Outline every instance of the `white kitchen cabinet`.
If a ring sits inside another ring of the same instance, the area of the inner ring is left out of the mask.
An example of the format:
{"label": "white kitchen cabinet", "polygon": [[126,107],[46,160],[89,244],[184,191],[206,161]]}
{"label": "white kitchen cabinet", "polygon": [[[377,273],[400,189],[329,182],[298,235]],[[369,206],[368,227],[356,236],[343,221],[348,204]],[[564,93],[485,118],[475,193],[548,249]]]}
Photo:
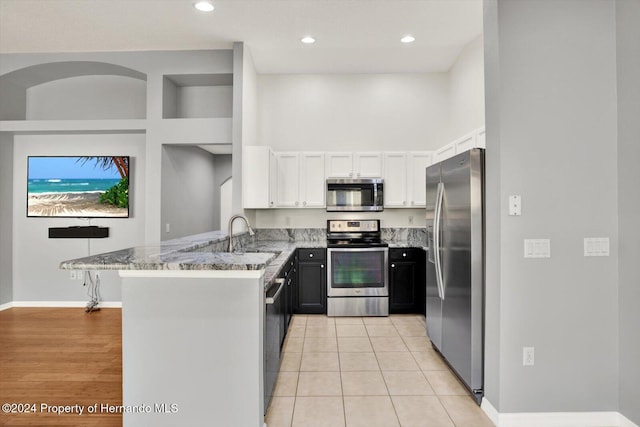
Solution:
{"label": "white kitchen cabinet", "polygon": [[325,160],[326,170],[325,174],[327,178],[353,178],[353,156],[351,152],[330,152],[326,153]]}
{"label": "white kitchen cabinet", "polygon": [[385,172],[384,181],[384,206],[390,208],[403,207],[407,207],[407,156],[405,152],[384,152],[384,168]]}
{"label": "white kitchen cabinet", "polygon": [[275,207],[300,207],[300,202],[299,198],[300,192],[300,183],[299,176],[300,172],[299,165],[299,152],[275,152],[276,163],[275,172]]}
{"label": "white kitchen cabinet", "polygon": [[273,207],[275,189],[271,187],[274,180],[272,175],[275,170],[275,156],[272,150],[267,146],[245,146],[243,149],[243,166],[242,170],[243,180],[243,208],[248,209],[259,209]]}
{"label": "white kitchen cabinet", "polygon": [[454,141],[453,143],[455,146],[455,154],[463,153],[464,152],[476,147],[476,132],[471,133],[466,135]]}
{"label": "white kitchen cabinet", "polygon": [[354,152],[353,178],[381,178],[383,174],[382,156],[380,152]]}
{"label": "white kitchen cabinet", "polygon": [[426,207],[426,168],[432,164],[432,152],[409,152],[407,162],[408,183],[407,187],[408,203],[409,207]]}
{"label": "white kitchen cabinet", "polygon": [[382,154],[379,152],[358,152],[354,153],[348,152],[330,152],[325,155],[326,173],[326,178],[378,178],[382,177]]}
{"label": "white kitchen cabinet", "polygon": [[325,183],[325,158],[324,153],[316,152],[300,152],[300,194],[299,198],[303,207],[310,208],[320,208],[325,207],[325,196],[326,192]]}
{"label": "white kitchen cabinet", "polygon": [[436,163],[446,159],[452,157],[456,154],[456,145],[452,142],[442,147],[434,152],[433,158],[433,162]]}
{"label": "white kitchen cabinet", "polygon": [[314,152],[275,152],[275,171],[273,175],[275,190],[275,203],[272,207],[281,208],[320,208],[325,206],[324,153]]}

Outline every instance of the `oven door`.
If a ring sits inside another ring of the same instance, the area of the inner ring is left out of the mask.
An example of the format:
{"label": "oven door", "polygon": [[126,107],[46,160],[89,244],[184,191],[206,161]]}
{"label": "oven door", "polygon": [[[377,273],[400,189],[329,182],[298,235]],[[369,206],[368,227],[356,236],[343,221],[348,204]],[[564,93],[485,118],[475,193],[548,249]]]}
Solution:
{"label": "oven door", "polygon": [[362,296],[388,296],[388,247],[370,247],[368,248],[327,248],[328,257],[327,264],[327,297]]}

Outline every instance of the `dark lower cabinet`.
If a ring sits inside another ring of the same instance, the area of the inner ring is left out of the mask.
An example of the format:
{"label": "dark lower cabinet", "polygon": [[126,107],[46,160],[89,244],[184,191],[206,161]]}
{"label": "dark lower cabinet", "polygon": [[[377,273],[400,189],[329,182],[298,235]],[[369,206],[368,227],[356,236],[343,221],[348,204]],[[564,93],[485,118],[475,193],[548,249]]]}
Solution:
{"label": "dark lower cabinet", "polygon": [[287,331],[292,315],[293,315],[296,298],[297,276],[297,259],[296,252],[294,252],[287,262],[285,280],[285,332]]}
{"label": "dark lower cabinet", "polygon": [[425,277],[425,251],[418,248],[390,248],[389,253],[389,291],[390,295],[389,302],[389,313],[394,314],[425,313],[426,297],[425,292],[426,288]]}
{"label": "dark lower cabinet", "polygon": [[294,307],[294,312],[300,314],[326,314],[326,285],[327,281],[326,274],[326,250],[317,248],[311,249],[301,249],[298,249],[297,278],[296,297]]}

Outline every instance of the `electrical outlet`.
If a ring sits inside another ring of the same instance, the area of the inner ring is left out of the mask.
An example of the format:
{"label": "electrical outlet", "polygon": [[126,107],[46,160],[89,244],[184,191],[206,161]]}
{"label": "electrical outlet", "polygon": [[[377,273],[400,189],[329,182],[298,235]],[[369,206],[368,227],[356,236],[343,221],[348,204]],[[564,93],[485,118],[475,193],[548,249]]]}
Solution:
{"label": "electrical outlet", "polygon": [[71,270],[70,273],[70,279],[72,280],[76,280],[77,278],[77,272],[75,270]]}
{"label": "electrical outlet", "polygon": [[171,227],[170,228],[170,223],[166,223],[165,226],[165,231],[166,233],[170,233]]}
{"label": "electrical outlet", "polygon": [[523,347],[523,366],[534,366],[534,347]]}

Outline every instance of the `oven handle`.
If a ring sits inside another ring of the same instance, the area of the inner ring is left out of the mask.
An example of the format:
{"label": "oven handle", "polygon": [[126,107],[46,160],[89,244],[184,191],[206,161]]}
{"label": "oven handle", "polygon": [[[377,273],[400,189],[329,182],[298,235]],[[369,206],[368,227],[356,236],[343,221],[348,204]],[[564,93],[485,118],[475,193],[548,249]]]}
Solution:
{"label": "oven handle", "polygon": [[434,217],[434,253],[436,276],[436,281],[438,290],[438,294],[441,300],[445,299],[443,278],[442,273],[442,268],[440,252],[441,248],[441,243],[440,239],[441,231],[441,225],[442,207],[444,195],[444,185],[441,181],[437,186],[436,203]]}
{"label": "oven handle", "polygon": [[266,297],[265,299],[265,303],[266,305],[270,305],[274,304],[277,299],[278,299],[281,292],[284,287],[285,279],[283,278],[277,278],[276,280],[275,278],[275,283],[280,285],[278,289],[272,297]]}

